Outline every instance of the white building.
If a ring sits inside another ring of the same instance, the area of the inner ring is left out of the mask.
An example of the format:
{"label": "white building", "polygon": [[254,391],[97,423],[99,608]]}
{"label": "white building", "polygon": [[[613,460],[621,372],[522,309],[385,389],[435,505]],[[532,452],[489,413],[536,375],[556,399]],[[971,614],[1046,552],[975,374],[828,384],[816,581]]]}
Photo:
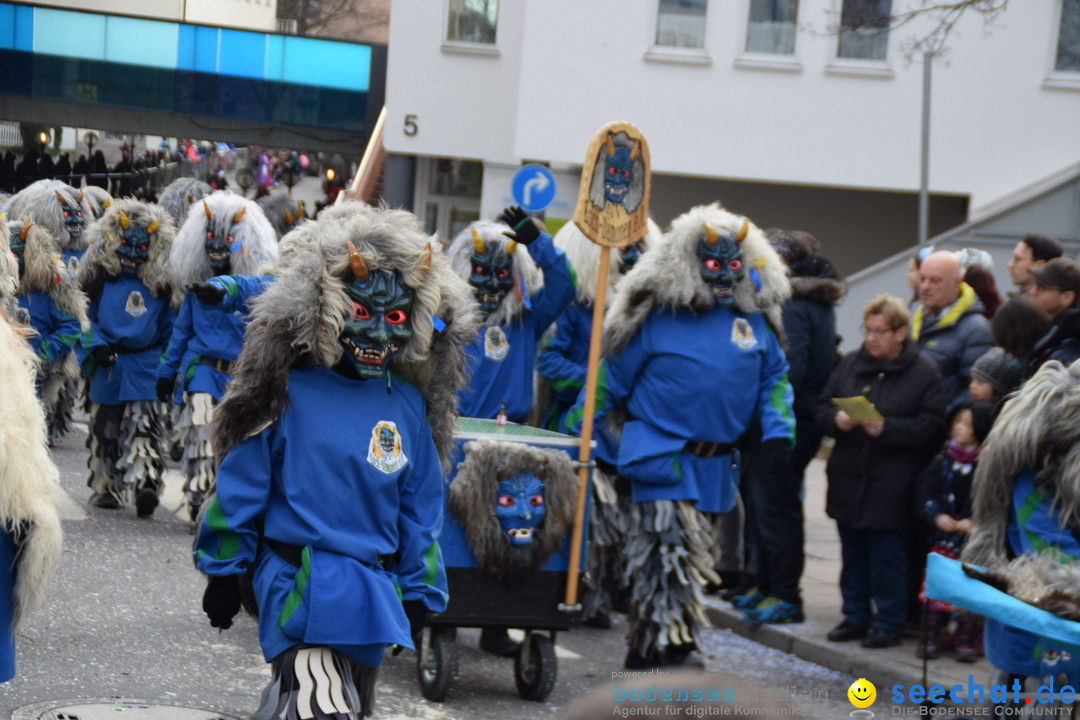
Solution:
{"label": "white building", "polygon": [[[407,203],[444,236],[478,216],[490,218],[511,200],[510,179],[522,162],[547,162],[556,173],[560,190],[546,217],[563,221],[571,216],[586,144],[596,130],[611,120],[634,122],[649,141],[653,173],[652,215],[663,225],[693,204],[718,200],[762,226],[776,225],[813,232],[845,275],[916,243],[923,77],[922,59],[905,60],[904,44],[928,31],[932,17],[890,31],[879,29],[872,17],[921,5],[920,0],[556,0],[395,0],[392,6],[387,81],[387,190],[390,201]],[[1080,0],[1016,0],[988,27],[979,13],[967,12],[947,40],[947,55],[934,61],[931,88],[931,236],[964,223],[975,212],[1080,161]],[[860,30],[836,32],[841,10],[863,20]],[[1080,241],[1080,227],[1062,241]]]}
{"label": "white building", "polygon": [[277,0],[154,0],[150,3],[143,0],[37,0],[32,4],[78,10],[83,10],[130,16],[242,29],[272,32],[277,30],[276,8]]}

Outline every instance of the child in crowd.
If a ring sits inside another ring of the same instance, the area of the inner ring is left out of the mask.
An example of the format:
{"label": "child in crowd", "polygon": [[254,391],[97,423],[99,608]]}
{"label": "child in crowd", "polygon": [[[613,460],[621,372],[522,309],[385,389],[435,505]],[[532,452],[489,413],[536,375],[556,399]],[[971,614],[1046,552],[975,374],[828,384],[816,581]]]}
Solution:
{"label": "child in crowd", "polygon": [[[922,475],[921,484],[924,491],[923,516],[930,525],[929,550],[952,558],[958,558],[966,538],[973,526],[971,515],[971,492],[980,446],[989,431],[992,420],[993,404],[982,399],[958,403],[949,416],[950,440]],[[926,598],[921,592],[920,599],[923,603],[923,635],[915,653],[918,657],[937,658],[942,647],[942,638],[951,616],[956,620],[955,648],[957,661],[968,663],[978,660],[977,645],[982,626],[982,618],[946,603]]]}
{"label": "child in crowd", "polygon": [[985,401],[996,404],[1005,396],[1019,388],[1023,380],[1024,365],[1021,360],[1009,354],[1001,347],[993,347],[978,358],[971,367],[971,379],[968,390],[970,399],[974,401]]}

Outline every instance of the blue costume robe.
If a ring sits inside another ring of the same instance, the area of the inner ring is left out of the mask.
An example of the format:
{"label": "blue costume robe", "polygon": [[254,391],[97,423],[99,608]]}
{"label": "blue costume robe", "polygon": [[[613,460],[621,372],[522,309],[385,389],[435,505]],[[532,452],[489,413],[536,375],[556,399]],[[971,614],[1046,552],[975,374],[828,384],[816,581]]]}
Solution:
{"label": "blue costume robe", "polygon": [[88,349],[101,345],[109,345],[116,353],[116,364],[110,367],[97,367],[91,378],[89,393],[90,401],[101,404],[120,404],[137,401],[157,401],[156,386],[157,368],[170,334],[174,315],[167,297],[155,298],[137,276],[124,273],[105,283],[99,295],[90,301],[88,312],[92,332],[87,344]]}
{"label": "blue costume robe", "polygon": [[548,327],[572,301],[576,293],[574,274],[562,250],[556,247],[547,233],[543,233],[526,248],[544,274],[544,286],[528,300],[531,307],[506,326],[482,326],[478,339],[465,348],[471,377],[469,384],[458,395],[458,409],[461,416],[494,419],[505,402],[507,419],[525,421],[533,405],[533,374],[539,342]]}
{"label": "blue costume robe", "polygon": [[[566,417],[586,383],[589,348],[593,323],[593,306],[574,302],[559,317],[554,334],[541,352],[537,366],[537,373],[549,383],[552,393],[551,406],[544,424],[547,429],[564,432]],[[614,466],[617,460],[618,444],[606,431],[603,425],[594,426],[594,438],[598,444],[592,455]]]}
{"label": "blue costume robe", "polygon": [[[419,599],[430,613],[444,611],[448,595],[444,567],[437,541],[443,515],[445,483],[420,392],[401,378],[393,375],[391,395],[383,381],[348,379],[323,366],[292,370],[288,380],[289,404],[278,422],[229,451],[219,467],[216,493],[203,519],[196,545],[196,562],[201,572],[218,576],[242,574],[254,563],[254,589],[259,605],[259,638],[267,662],[290,647],[302,643],[328,646],[368,666],[378,666],[387,644],[412,647],[408,623],[400,602]],[[301,568],[295,568],[259,541],[263,536],[304,549]],[[392,570],[381,566],[378,558],[398,554]]]}
{"label": "blue costume robe", "polygon": [[239,311],[228,312],[206,307],[196,299],[193,294],[187,293],[184,298],[173,326],[167,352],[157,370],[158,377],[173,378],[180,372],[177,395],[184,391],[210,394],[216,401],[220,401],[231,376],[199,361],[204,357],[232,362],[237,359],[242,344],[248,317]]}
{"label": "blue costume robe", "polygon": [[[47,293],[36,290],[17,296],[18,308],[26,313],[26,323],[36,331],[36,335],[28,339],[34,351],[42,361],[51,362],[58,360],[72,351],[81,331],[79,320],[74,316],[60,309]],[[22,324],[22,312],[15,318]]]}
{"label": "blue costume robe", "polygon": [[[764,440],[794,437],[793,395],[786,376],[787,363],[776,337],[762,314],[744,314],[720,304],[701,316],[686,310],[653,309],[621,352],[605,359],[599,369],[595,424],[600,425],[608,412],[624,404],[631,418],[624,425],[616,462],[620,474],[631,478],[634,501],[691,500],[704,512],[726,512],[734,506],[739,467],[730,453],[702,459],[684,450],[688,441],[735,444],[756,414],[760,418]],[[571,431],[580,433],[585,391],[565,420]]]}

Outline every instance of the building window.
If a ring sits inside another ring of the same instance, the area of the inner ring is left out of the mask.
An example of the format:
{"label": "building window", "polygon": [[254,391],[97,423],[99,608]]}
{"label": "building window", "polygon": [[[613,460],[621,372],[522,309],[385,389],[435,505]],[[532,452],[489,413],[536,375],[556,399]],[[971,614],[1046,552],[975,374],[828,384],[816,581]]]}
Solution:
{"label": "building window", "polygon": [[841,15],[838,49],[838,57],[875,60],[882,60],[886,58],[891,10],[891,0],[843,0]]}
{"label": "building window", "polygon": [[657,20],[656,45],[661,46],[704,49],[705,20],[707,0],[659,0]]}
{"label": "building window", "polygon": [[752,52],[773,53],[790,55],[794,54],[795,37],[797,26],[798,0],[751,0],[749,22],[747,35],[746,50]]}
{"label": "building window", "polygon": [[1080,71],[1080,0],[1062,0],[1062,9],[1055,69],[1061,71]]}
{"label": "building window", "polygon": [[449,0],[449,7],[447,29],[447,40],[452,41],[491,44],[496,43],[496,35],[498,12],[498,0]]}
{"label": "building window", "polygon": [[439,158],[434,160],[430,179],[429,192],[433,194],[462,196],[479,198],[481,194],[483,175],[483,164],[479,162],[445,158]]}

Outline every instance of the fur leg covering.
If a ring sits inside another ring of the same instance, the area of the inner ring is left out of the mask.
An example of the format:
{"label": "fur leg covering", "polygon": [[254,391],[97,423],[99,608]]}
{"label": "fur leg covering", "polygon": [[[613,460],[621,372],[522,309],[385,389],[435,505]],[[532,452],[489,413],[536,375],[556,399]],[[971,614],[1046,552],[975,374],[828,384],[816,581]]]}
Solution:
{"label": "fur leg covering", "polygon": [[125,404],[120,429],[121,456],[117,463],[117,468],[122,477],[124,487],[137,492],[145,487],[150,487],[160,496],[163,485],[163,478],[166,469],[163,454],[166,434],[162,419],[166,413],[163,404],[155,401],[137,401]]}
{"label": "fur leg covering", "polygon": [[627,563],[626,576],[632,590],[628,643],[631,650],[644,657],[662,656],[670,645],[697,646],[701,628],[707,621],[704,609],[704,587],[707,582],[720,582],[713,568],[710,524],[692,502],[661,500],[634,503],[633,533],[626,545]]}
{"label": "fur leg covering", "polygon": [[251,716],[251,720],[356,720],[368,716],[372,711],[375,697],[374,688],[379,669],[360,665],[353,660],[327,647],[299,645],[285,651],[272,660],[272,679],[263,692],[259,709]]}
{"label": "fur leg covering", "polygon": [[590,534],[588,550],[588,569],[582,603],[583,607],[582,618],[589,619],[601,614],[609,614],[612,610],[612,594],[624,588],[625,562],[623,547],[630,531],[631,506],[629,498],[617,494],[614,482],[599,470],[594,470],[592,478],[593,495],[590,510]]}
{"label": "fur leg covering", "polygon": [[120,427],[124,412],[124,405],[105,405],[90,403],[90,431],[87,441],[87,447],[90,452],[88,460],[90,475],[87,483],[93,492],[101,494],[111,493],[121,503],[123,499],[123,487],[122,476],[116,467],[120,457]]}
{"label": "fur leg covering", "polygon": [[197,512],[216,477],[216,472],[213,449],[211,443],[210,424],[213,416],[214,404],[213,396],[207,393],[189,393],[176,428],[176,434],[184,450],[181,468],[185,479],[184,494],[193,514]]}
{"label": "fur leg covering", "polygon": [[41,371],[40,392],[47,425],[48,435],[50,442],[58,440],[70,430],[73,409],[79,396],[79,369],[73,354],[69,352],[59,360],[43,364]]}

